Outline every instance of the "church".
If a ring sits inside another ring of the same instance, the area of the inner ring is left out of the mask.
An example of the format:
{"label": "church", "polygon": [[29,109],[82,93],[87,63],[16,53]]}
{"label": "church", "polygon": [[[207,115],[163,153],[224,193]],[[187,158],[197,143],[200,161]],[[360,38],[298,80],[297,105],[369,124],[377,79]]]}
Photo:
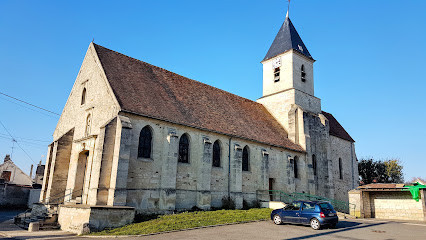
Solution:
{"label": "church", "polygon": [[194,208],[209,209],[222,206],[222,198],[230,197],[238,208],[242,208],[243,201],[250,202],[258,199],[258,191],[279,190],[288,193],[308,193],[348,202],[348,191],[357,187],[358,170],[353,139],[330,113],[322,111],[321,101],[314,93],[314,60],[288,16],[285,20],[263,60],[263,96],[255,102],[127,56],[92,42],[89,46],[77,77],[53,135],[53,142],[49,144],[40,202],[50,202],[60,196],[65,204],[58,221],[65,227],[64,219],[74,214],[70,208],[92,207],[92,214],[96,207],[107,207],[119,209],[132,209],[138,213],[166,212]]}

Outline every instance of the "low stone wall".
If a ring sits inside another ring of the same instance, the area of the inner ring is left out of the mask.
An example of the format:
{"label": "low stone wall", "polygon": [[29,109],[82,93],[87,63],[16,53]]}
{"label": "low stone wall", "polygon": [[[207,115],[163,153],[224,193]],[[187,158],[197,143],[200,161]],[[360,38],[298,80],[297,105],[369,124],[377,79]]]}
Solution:
{"label": "low stone wall", "polygon": [[22,186],[13,184],[9,184],[5,183],[7,184],[0,184],[0,208],[26,208],[27,206],[28,199],[30,190],[33,188],[29,186]]}
{"label": "low stone wall", "polygon": [[135,211],[133,207],[107,206],[97,206],[75,205],[60,205],[59,212],[58,222],[60,225],[62,230],[80,234],[90,231],[100,231],[106,228],[111,228],[120,227],[132,223],[135,215]]}
{"label": "low stone wall", "polygon": [[87,206],[88,207],[82,206],[68,206],[64,205],[59,207],[58,223],[60,224],[61,228],[61,230],[67,231],[78,234],[82,234],[83,232],[83,225],[89,223],[90,218],[90,214],[91,208]]}

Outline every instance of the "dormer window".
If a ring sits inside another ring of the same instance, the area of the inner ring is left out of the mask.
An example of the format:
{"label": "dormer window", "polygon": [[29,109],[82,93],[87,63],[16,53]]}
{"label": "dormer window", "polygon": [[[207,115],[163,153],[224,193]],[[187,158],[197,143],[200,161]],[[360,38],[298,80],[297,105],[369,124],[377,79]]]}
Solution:
{"label": "dormer window", "polygon": [[276,67],[275,69],[274,67],[274,82],[278,82],[280,79],[280,67]]}
{"label": "dormer window", "polygon": [[303,64],[301,67],[301,81],[304,82],[306,81],[306,74],[305,69]]}

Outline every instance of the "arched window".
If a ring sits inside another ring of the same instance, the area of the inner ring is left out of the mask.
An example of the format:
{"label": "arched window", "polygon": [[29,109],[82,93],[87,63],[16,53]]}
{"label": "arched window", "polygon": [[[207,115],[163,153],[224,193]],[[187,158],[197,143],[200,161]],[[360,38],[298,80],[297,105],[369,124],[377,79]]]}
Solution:
{"label": "arched window", "polygon": [[188,134],[183,134],[180,139],[179,142],[179,151],[178,162],[185,163],[189,163],[189,139],[187,135]]}
{"label": "arched window", "polygon": [[249,148],[250,147],[246,146],[243,148],[242,161],[242,171],[249,171]]}
{"label": "arched window", "polygon": [[81,101],[81,105],[85,104],[86,98],[86,88],[84,88],[82,92]]}
{"label": "arched window", "polygon": [[317,174],[317,160],[315,154],[313,154],[312,157],[312,164],[314,175],[315,177]]}
{"label": "arched window", "polygon": [[343,179],[343,173],[342,164],[342,160],[343,159],[339,158],[339,178],[342,179]]}
{"label": "arched window", "polygon": [[305,69],[303,64],[301,67],[301,81],[304,82],[306,81],[306,74]]}
{"label": "arched window", "polygon": [[295,156],[293,161],[293,165],[294,177],[296,178],[300,177],[298,175],[298,158],[299,157]]}
{"label": "arched window", "polygon": [[221,149],[219,140],[216,140],[213,145],[213,157],[212,166],[215,167],[220,167],[221,163],[220,164],[221,154]]}
{"label": "arched window", "polygon": [[88,114],[87,118],[86,119],[85,135],[85,136],[89,136],[91,131],[91,114]]}
{"label": "arched window", "polygon": [[151,158],[152,140],[152,132],[150,127],[149,126],[145,126],[141,131],[140,133],[138,149],[138,157],[143,158]]}

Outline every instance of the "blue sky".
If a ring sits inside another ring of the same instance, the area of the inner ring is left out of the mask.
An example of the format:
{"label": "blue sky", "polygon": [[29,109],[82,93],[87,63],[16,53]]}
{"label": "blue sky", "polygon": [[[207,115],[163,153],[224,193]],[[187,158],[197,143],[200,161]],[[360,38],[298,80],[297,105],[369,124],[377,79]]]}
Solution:
{"label": "blue sky", "polygon": [[[287,5],[285,0],[243,1],[188,1],[16,1],[2,0],[0,6],[0,91],[53,111],[60,113],[66,101],[88,46],[92,39],[98,44],[186,76],[253,100],[259,99],[262,93],[262,67],[260,63],[267,51],[284,19]],[[424,125],[426,117],[426,78],[423,73],[426,64],[426,1],[369,0],[343,1],[293,0],[289,16],[313,57],[318,61],[314,64],[315,84],[315,95],[322,99],[322,108],[335,116],[356,141],[357,158],[372,157],[376,159],[399,158],[403,163],[406,180],[416,176],[426,177],[426,131]],[[0,95],[0,120],[15,137],[30,157],[15,144],[13,159],[24,171],[29,172],[29,165],[37,162],[45,155],[58,117],[18,103]],[[11,152],[12,143],[5,130],[0,126],[0,159]]]}

